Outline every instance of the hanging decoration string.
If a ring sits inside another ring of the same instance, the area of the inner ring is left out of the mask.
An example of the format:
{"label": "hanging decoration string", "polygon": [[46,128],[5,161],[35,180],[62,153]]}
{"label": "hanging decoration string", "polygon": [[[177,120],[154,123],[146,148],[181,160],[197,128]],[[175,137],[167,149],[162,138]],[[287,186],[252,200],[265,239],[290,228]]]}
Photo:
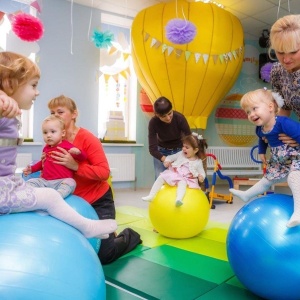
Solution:
{"label": "hanging decoration string", "polygon": [[166,38],[171,42],[175,44],[186,44],[190,42],[195,38],[197,31],[196,26],[191,22],[187,20],[184,14],[183,6],[182,9],[182,14],[184,18],[185,19],[182,19],[178,18],[178,13],[177,0],[176,1],[176,18],[172,19],[167,23],[165,28],[166,32]]}
{"label": "hanging decoration string", "polygon": [[[281,0],[279,0],[278,8],[277,15],[277,20],[279,17],[279,13],[281,6]],[[288,0],[288,10],[290,14],[290,0]]]}
{"label": "hanging decoration string", "polygon": [[90,32],[92,19],[93,11],[94,4],[94,0],[92,0],[91,5],[92,8],[91,9],[90,17],[88,30],[88,34],[87,37],[88,35],[88,40],[90,40]]}
{"label": "hanging decoration string", "polygon": [[74,1],[72,0],[71,3],[71,46],[70,44],[71,51],[70,49],[72,56],[73,54],[73,3]]}

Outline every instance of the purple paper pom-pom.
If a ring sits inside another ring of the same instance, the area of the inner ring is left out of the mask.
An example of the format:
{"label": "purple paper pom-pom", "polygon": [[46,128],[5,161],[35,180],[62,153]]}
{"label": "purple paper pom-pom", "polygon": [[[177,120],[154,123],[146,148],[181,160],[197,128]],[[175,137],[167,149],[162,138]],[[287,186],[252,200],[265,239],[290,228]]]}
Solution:
{"label": "purple paper pom-pom", "polygon": [[191,42],[194,38],[196,34],[196,28],[194,24],[189,21],[182,19],[180,19],[176,18],[178,19],[173,19],[168,22],[166,26],[166,36],[168,40],[175,44],[185,44]]}
{"label": "purple paper pom-pom", "polygon": [[273,64],[274,63],[269,62],[262,66],[262,67],[260,71],[261,79],[266,82],[270,82],[270,77],[271,71]]}

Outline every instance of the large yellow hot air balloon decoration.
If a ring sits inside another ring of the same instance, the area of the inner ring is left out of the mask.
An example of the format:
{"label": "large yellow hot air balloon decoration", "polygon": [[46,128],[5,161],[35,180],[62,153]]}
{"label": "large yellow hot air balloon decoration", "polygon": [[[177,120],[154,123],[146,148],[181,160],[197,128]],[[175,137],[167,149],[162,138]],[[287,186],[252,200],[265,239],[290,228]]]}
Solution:
{"label": "large yellow hot air balloon decoration", "polygon": [[[171,100],[174,109],[184,114],[189,122],[191,128],[206,128],[207,119],[212,111],[229,91],[235,82],[242,67],[244,50],[243,31],[240,21],[232,14],[214,4],[199,2],[188,2],[184,0],[154,5],[139,12],[133,21],[131,34],[132,44],[132,53],[134,68],[140,83],[153,103],[158,97],[164,96]],[[196,34],[193,40],[185,44],[175,44],[168,40],[166,34],[166,26],[169,21],[178,18],[191,22],[196,28]]]}

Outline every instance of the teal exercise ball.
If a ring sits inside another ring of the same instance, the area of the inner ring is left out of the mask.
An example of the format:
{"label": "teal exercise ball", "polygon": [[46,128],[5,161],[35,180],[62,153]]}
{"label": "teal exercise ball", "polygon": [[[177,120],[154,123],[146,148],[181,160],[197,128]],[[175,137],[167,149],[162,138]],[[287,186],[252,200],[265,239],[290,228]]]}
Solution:
{"label": "teal exercise ball", "polygon": [[269,195],[260,197],[250,202],[240,209],[233,219],[228,232],[226,246],[227,244],[227,253],[229,262],[236,276],[244,286],[257,295],[264,299],[279,300],[300,300],[300,226],[289,228],[285,226],[293,212],[293,197],[288,195],[280,194],[271,194]]}
{"label": "teal exercise ball", "polygon": [[[75,210],[84,217],[95,220],[98,220],[99,218],[94,208],[86,201],[82,198],[78,196],[72,194],[65,198],[65,201]],[[94,249],[96,253],[98,253],[100,248],[101,243],[101,239],[97,238],[89,238],[88,240]]]}
{"label": "teal exercise ball", "polygon": [[74,299],[87,300],[106,300],[106,291],[105,280],[103,270],[96,252],[88,241],[78,230],[67,224],[43,213],[33,212],[26,212],[0,216],[0,272],[1,276],[0,285],[0,299],[14,299],[31,300],[36,299],[51,300],[55,299],[66,300]]}

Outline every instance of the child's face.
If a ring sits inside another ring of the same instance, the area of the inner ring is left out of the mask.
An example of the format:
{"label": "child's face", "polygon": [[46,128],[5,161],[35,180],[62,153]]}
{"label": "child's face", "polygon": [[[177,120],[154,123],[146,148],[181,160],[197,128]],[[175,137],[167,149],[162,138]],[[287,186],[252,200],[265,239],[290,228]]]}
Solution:
{"label": "child's face", "polygon": [[269,121],[275,117],[275,108],[274,103],[267,103],[262,101],[260,102],[256,102],[246,107],[245,111],[248,117],[248,120],[255,125],[258,126],[266,125]]}
{"label": "child's face", "polygon": [[199,149],[198,148],[194,149],[193,148],[190,144],[183,143],[183,145],[182,150],[185,157],[189,159],[195,157],[195,156]]}
{"label": "child's face", "polygon": [[65,130],[63,130],[62,131],[61,126],[59,121],[52,120],[54,121],[49,121],[45,122],[42,126],[42,130],[44,142],[50,146],[55,146],[61,142],[65,134]]}
{"label": "child's face", "polygon": [[32,107],[33,102],[39,94],[37,87],[39,79],[40,78],[35,77],[35,78],[30,79],[27,83],[20,86],[17,90],[12,96],[12,98],[14,98],[18,104],[20,109],[28,110]]}

